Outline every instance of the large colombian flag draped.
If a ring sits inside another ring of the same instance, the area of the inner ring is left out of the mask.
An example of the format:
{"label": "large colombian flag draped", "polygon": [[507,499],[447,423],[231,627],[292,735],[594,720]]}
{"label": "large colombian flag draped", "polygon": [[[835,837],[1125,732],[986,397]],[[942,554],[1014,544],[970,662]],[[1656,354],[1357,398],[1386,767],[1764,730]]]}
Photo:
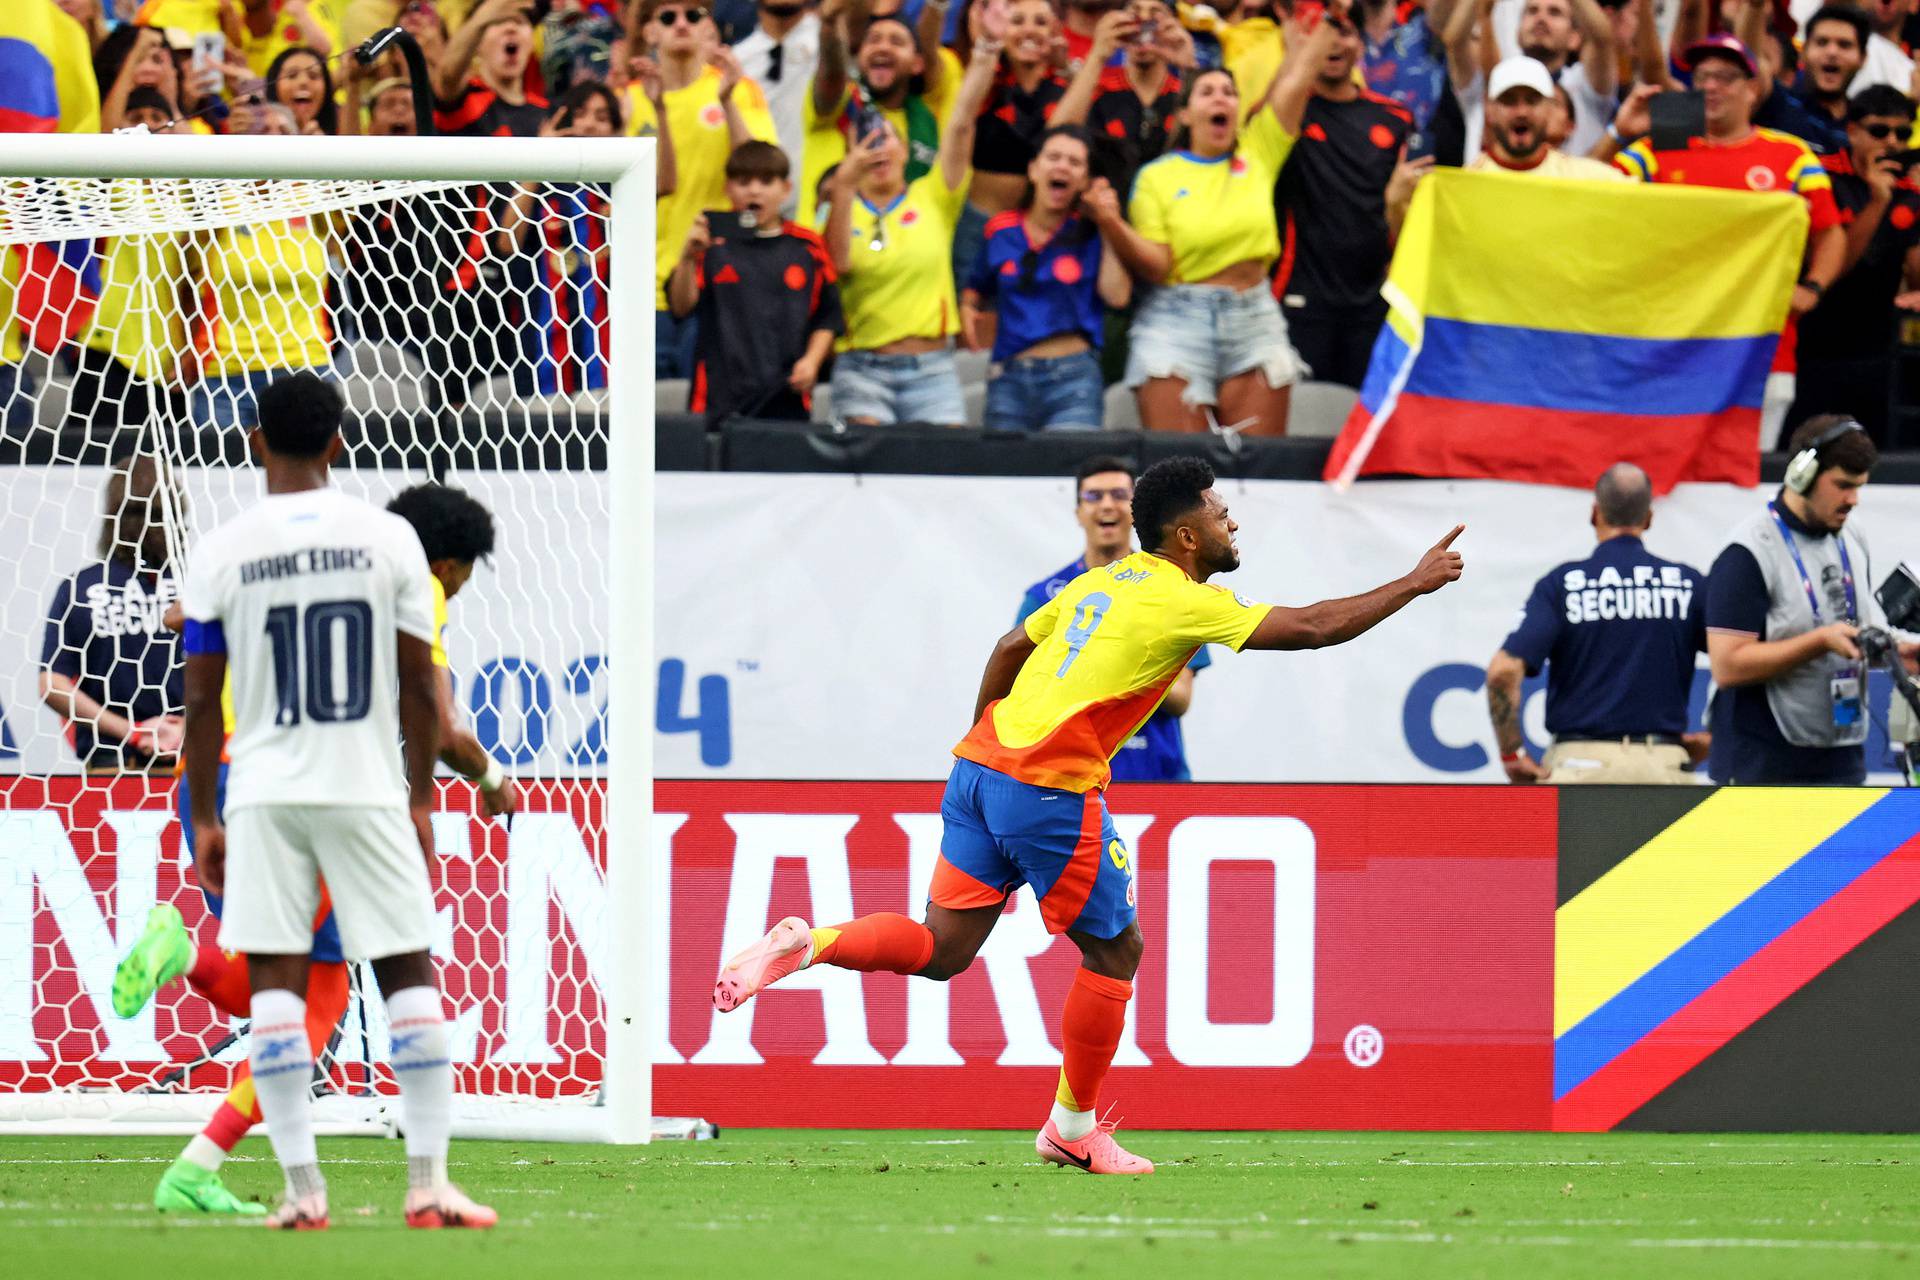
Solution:
{"label": "large colombian flag draped", "polygon": [[1439,170],[1418,186],[1382,293],[1390,303],[1361,395],[1328,460],[1325,477],[1340,484],[1375,473],[1511,479],[1587,488],[1608,464],[1627,459],[1644,466],[1661,493],[1683,480],[1758,484],[1758,419],[1765,383],[1802,257],[1808,219],[1802,200],[1719,190]]}

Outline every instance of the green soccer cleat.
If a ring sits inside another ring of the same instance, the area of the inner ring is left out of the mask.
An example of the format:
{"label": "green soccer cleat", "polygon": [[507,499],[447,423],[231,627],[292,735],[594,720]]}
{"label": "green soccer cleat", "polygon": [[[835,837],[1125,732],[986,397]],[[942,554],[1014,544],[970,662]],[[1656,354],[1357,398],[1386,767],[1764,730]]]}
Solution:
{"label": "green soccer cleat", "polygon": [[187,970],[193,961],[195,949],[180,912],[171,905],[162,904],[152,908],[141,936],[115,970],[111,996],[114,1010],[121,1018],[132,1018],[144,1008],[158,988],[172,982]]}
{"label": "green soccer cleat", "polygon": [[269,1210],[263,1204],[238,1199],[224,1186],[217,1173],[200,1167],[182,1158],[174,1162],[163,1176],[154,1192],[154,1206],[161,1212],[201,1213],[210,1215],[265,1216]]}

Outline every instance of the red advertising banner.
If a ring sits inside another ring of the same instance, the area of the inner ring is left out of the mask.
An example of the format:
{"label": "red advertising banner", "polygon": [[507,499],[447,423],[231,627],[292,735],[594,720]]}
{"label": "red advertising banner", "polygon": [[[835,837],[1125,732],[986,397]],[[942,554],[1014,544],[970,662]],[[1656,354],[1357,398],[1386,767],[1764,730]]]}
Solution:
{"label": "red advertising banner", "polygon": [[[1556,805],[1551,791],[1465,787],[1129,785],[1109,793],[1117,827],[1133,852],[1145,951],[1125,1039],[1104,1093],[1134,1127],[1545,1129],[1551,1114]],[[872,910],[918,913],[939,847],[941,784],[660,782],[653,844],[660,911],[654,954],[667,996],[656,1036],[655,1110],[734,1125],[1035,1127],[1043,1117],[1058,1073],[1059,1011],[1078,959],[1070,940],[1048,936],[1029,892],[1019,893],[971,970],[948,983],[821,969],[802,972],[730,1015],[716,1014],[708,998],[720,960],[788,913],[827,925]],[[117,1022],[107,1003],[113,962],[155,900],[175,902],[206,941],[213,935],[181,858],[170,784],[0,780],[0,1089],[134,1088],[163,1064],[196,1058],[223,1021],[191,993],[169,998],[143,1020]],[[440,955],[464,1089],[548,1095],[589,1093],[598,1084],[599,1012],[594,973],[612,930],[633,925],[605,918],[599,782],[537,783],[511,829],[476,816],[464,788],[450,788],[435,827],[442,870]],[[365,1051],[377,1062],[385,1040],[372,1004]]]}

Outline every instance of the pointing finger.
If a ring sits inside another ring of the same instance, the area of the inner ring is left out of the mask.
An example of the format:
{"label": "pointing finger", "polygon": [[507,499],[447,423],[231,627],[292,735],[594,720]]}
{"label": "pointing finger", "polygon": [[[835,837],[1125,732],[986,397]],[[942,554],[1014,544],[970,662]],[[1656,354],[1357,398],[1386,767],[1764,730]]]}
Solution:
{"label": "pointing finger", "polygon": [[1458,524],[1436,545],[1440,549],[1449,548],[1454,541],[1465,529],[1465,524]]}

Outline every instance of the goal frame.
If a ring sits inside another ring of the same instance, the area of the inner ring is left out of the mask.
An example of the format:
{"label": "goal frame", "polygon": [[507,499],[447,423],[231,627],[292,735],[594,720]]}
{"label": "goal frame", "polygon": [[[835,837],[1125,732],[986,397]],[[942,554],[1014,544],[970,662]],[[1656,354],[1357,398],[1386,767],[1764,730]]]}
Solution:
{"label": "goal frame", "polygon": [[[650,832],[653,806],[652,673],[654,651],[653,512],[655,445],[653,426],[654,328],[646,305],[654,296],[656,143],[651,139],[606,139],[255,137],[0,134],[0,178],[318,180],[603,183],[609,187],[609,241],[626,248],[609,256],[607,397],[610,546],[647,548],[609,576],[608,650],[619,658],[608,665],[608,758],[605,775],[606,910],[621,926],[611,929],[610,963],[601,995],[605,1045],[600,1103],[528,1108],[526,1117],[455,1120],[462,1136],[645,1143],[652,1131],[651,1042],[654,1000],[648,961],[653,943]],[[82,1106],[61,1110],[58,1097],[0,1094],[0,1133],[191,1131],[205,1114],[153,1114],[153,1104],[174,1101],[146,1096],[120,1098],[78,1097]],[[375,1108],[366,1115],[318,1116],[324,1132],[391,1132],[390,1099],[373,1098]],[[210,1097],[192,1111],[208,1114],[218,1100]],[[613,746],[621,725],[627,737]]]}

